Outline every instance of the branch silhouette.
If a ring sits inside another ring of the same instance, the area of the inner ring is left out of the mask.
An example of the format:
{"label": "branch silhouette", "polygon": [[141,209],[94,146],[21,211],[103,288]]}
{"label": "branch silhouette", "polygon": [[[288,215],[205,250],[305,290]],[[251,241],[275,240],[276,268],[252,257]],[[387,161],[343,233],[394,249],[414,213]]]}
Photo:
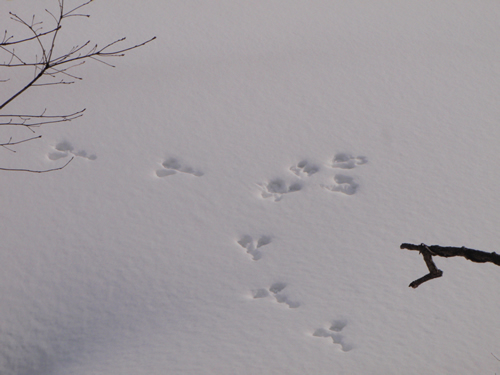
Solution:
{"label": "branch silhouette", "polygon": [[[70,17],[89,17],[89,15],[79,12],[94,0],[88,0],[69,10],[66,9],[65,0],[57,0],[58,6],[57,13],[44,9],[53,21],[47,32],[43,31],[44,21],[38,21],[34,14],[29,21],[13,12],[9,12],[11,20],[20,25],[29,34],[17,39],[6,31],[0,43],[0,52],[7,57],[6,61],[0,62],[0,68],[10,69],[31,67],[34,71],[31,79],[12,93],[6,100],[0,102],[0,126],[11,127],[22,127],[35,133],[34,129],[43,125],[68,122],[83,116],[85,109],[64,114],[47,115],[45,110],[40,114],[30,115],[15,113],[6,114],[1,113],[6,107],[29,89],[35,87],[72,84],[83,78],[73,74],[72,70],[84,64],[87,60],[91,59],[111,67],[115,66],[103,60],[113,57],[121,57],[127,52],[143,46],[156,39],[155,36],[141,43],[130,45],[123,45],[126,39],[125,37],[117,39],[100,47],[89,40],[74,45],[62,54],[56,54],[56,48],[60,40],[59,36],[63,29],[63,25]],[[39,137],[27,137],[19,141],[12,142],[12,138],[7,142],[0,145],[12,151],[11,146],[41,138]],[[26,56],[15,49],[20,45],[27,46],[31,54]],[[27,169],[16,169],[0,168],[2,170],[37,172],[47,172]],[[10,80],[1,78],[0,83],[4,83]],[[50,169],[57,170],[62,168]]]}
{"label": "branch silhouette", "polygon": [[409,287],[416,288],[423,283],[429,280],[443,276],[443,271],[437,268],[432,259],[433,256],[450,257],[460,256],[477,263],[484,263],[489,262],[500,266],[500,255],[494,252],[490,253],[464,247],[445,247],[434,245],[429,246],[425,244],[415,245],[416,244],[402,243],[399,248],[410,250],[419,251],[422,255],[430,273],[410,283]]}

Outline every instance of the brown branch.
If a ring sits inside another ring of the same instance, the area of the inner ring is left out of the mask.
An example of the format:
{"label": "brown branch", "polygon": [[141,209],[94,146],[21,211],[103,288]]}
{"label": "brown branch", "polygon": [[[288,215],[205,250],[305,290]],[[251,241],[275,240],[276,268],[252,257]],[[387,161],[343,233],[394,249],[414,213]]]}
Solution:
{"label": "brown branch", "polygon": [[473,262],[480,263],[484,263],[489,262],[500,266],[500,255],[494,252],[490,253],[463,247],[444,247],[436,245],[428,246],[424,244],[416,245],[407,243],[403,243],[399,248],[403,249],[419,251],[423,256],[430,273],[412,282],[409,286],[413,288],[417,288],[421,284],[426,281],[443,276],[443,272],[436,267],[432,259],[432,256],[450,257],[461,256]]}

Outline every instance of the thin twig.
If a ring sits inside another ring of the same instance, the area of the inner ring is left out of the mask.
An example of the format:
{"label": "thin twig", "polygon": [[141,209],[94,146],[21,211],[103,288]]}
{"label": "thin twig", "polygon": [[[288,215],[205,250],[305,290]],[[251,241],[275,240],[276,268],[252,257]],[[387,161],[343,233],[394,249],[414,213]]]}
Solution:
{"label": "thin twig", "polygon": [[29,41],[36,39],[37,37],[41,37],[47,35],[56,31],[58,29],[56,28],[46,32],[40,33],[34,36],[27,38],[11,42],[6,41],[10,39],[13,37],[9,37],[5,42],[0,42],[0,46],[6,46],[23,43]]}
{"label": "thin twig", "polygon": [[4,148],[5,148],[10,151],[15,153],[16,151],[9,148],[8,146],[18,145],[19,144],[27,142],[33,140],[38,139],[42,137],[41,135],[38,136],[30,138],[15,142],[11,142],[12,138],[12,136],[9,140],[9,142],[1,144],[0,142],[0,146]]}
{"label": "thin twig", "polygon": [[66,167],[74,158],[74,155],[69,161],[62,166],[60,167],[50,169],[42,170],[19,169],[11,168],[0,168],[1,171],[7,171],[22,172],[39,173],[43,173],[60,170]]}
{"label": "thin twig", "polygon": [[[86,109],[81,110],[71,114],[54,116],[43,115],[0,115],[0,118],[9,118],[10,121],[0,122],[0,126],[21,126],[29,128],[34,127],[39,127],[46,124],[53,124],[63,122],[68,122],[76,119],[83,116]],[[18,121],[14,121],[13,119],[19,119]]]}
{"label": "thin twig", "polygon": [[81,110],[67,115],[45,115],[46,109],[39,115],[6,115],[0,114],[0,117],[14,117],[35,118],[68,118],[73,116],[82,114],[86,109]]}
{"label": "thin twig", "polygon": [[[69,11],[62,16],[67,17],[71,14],[71,13],[87,5],[94,0],[90,0],[85,3],[84,3]],[[73,15],[76,16],[84,16],[89,17],[89,15]]]}

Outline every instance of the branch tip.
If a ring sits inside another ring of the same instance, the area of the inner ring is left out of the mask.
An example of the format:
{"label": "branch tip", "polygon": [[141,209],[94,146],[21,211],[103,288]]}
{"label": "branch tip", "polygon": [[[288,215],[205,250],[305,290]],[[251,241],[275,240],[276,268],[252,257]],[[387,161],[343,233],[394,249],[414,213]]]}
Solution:
{"label": "branch tip", "polygon": [[500,255],[494,252],[490,253],[464,247],[445,247],[434,245],[429,246],[423,243],[417,245],[406,243],[400,244],[400,249],[414,250],[419,252],[423,257],[426,264],[429,270],[429,273],[421,278],[412,282],[409,286],[415,288],[424,282],[442,276],[444,272],[437,268],[432,259],[433,256],[450,257],[461,256],[473,262],[480,263],[484,263],[489,262],[500,266]]}

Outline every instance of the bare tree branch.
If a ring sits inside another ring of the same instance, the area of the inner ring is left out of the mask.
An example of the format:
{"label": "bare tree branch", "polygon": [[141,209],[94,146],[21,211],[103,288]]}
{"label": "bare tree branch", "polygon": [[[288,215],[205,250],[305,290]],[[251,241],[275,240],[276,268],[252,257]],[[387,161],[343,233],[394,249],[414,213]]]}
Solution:
{"label": "bare tree branch", "polygon": [[[121,47],[126,38],[117,39],[101,47],[88,40],[82,43],[75,44],[64,53],[56,56],[56,48],[60,39],[59,35],[62,31],[62,25],[69,17],[89,17],[89,15],[81,13],[81,9],[89,4],[94,0],[82,0],[81,4],[67,10],[65,6],[65,0],[57,0],[58,12],[53,12],[45,8],[46,13],[50,15],[48,31],[44,31],[45,26],[44,21],[39,21],[34,14],[29,20],[9,11],[11,20],[20,25],[30,35],[18,38],[11,35],[6,30],[0,42],[0,52],[7,55],[7,61],[0,64],[0,68],[15,68],[28,67],[34,70],[32,78],[15,91],[2,103],[0,101],[0,113],[11,103],[32,87],[39,87],[71,84],[82,78],[69,71],[85,63],[89,58],[114,68],[115,66],[103,60],[112,57],[121,57],[127,52],[145,45],[157,38],[153,37],[139,44]],[[45,109],[41,115],[7,114],[0,114],[0,126],[21,126],[34,133],[34,128],[44,125],[71,121],[82,116],[85,109],[68,114],[51,116],[45,114]],[[10,147],[39,138],[41,136],[35,136],[14,142],[11,138],[0,146],[10,151],[16,152]],[[72,159],[62,167],[40,171],[27,169],[18,169],[0,168],[2,170],[41,173],[63,169]],[[15,48],[21,45],[31,48],[31,56],[26,56],[26,52],[20,52]],[[0,84],[10,80],[6,79],[0,79]]]}
{"label": "bare tree branch", "polygon": [[[87,5],[94,0],[90,0],[80,5],[69,11],[62,16],[67,17],[72,13],[77,10]],[[89,15],[75,14],[71,16],[80,16],[89,17]],[[62,7],[61,5],[61,9],[62,11]],[[64,2],[64,0],[61,1]]]}
{"label": "bare tree branch", "polygon": [[[111,48],[121,42],[125,41],[125,38],[118,39],[110,43],[99,49],[97,44],[84,53],[83,50],[90,44],[90,40],[81,45],[75,45],[68,52],[57,57],[53,57],[58,35],[61,29],[61,25],[64,19],[74,16],[79,16],[88,17],[88,15],[73,13],[92,2],[92,0],[87,1],[74,8],[69,11],[65,12],[64,7],[64,0],[58,0],[59,4],[59,13],[57,16],[48,10],[46,10],[52,17],[57,25],[47,32],[40,32],[41,22],[35,22],[35,15],[29,23],[16,14],[11,12],[11,19],[21,24],[31,32],[33,36],[19,40],[15,42],[9,42],[5,32],[4,41],[0,44],[0,48],[8,53],[11,57],[9,62],[0,64],[0,67],[33,67],[37,70],[33,79],[8,99],[4,103],[0,104],[0,111],[7,105],[23,93],[29,88],[35,86],[41,86],[53,84],[67,84],[72,82],[61,81],[53,83],[37,83],[42,77],[47,76],[54,78],[54,76],[60,73],[65,73],[73,79],[82,79],[66,72],[68,70],[79,65],[81,61],[91,58],[111,66],[114,66],[104,62],[100,58],[123,56],[125,52],[141,47],[157,38],[155,36],[144,42],[128,47],[116,49]],[[41,52],[41,58],[30,61],[20,57],[14,50],[7,49],[8,45],[23,43],[35,40]],[[51,39],[48,43],[44,43],[43,37],[51,35]],[[55,68],[60,66],[70,64],[76,62],[80,62],[69,67]],[[13,63],[14,59],[20,63]]]}
{"label": "bare tree branch", "polygon": [[28,38],[23,39],[10,42],[8,41],[14,37],[10,36],[12,37],[7,37],[7,33],[6,31],[3,39],[0,43],[0,46],[7,46],[27,42],[37,38],[37,37],[41,37],[52,33],[56,31],[56,28],[49,31],[43,32]]}
{"label": "bare tree branch", "polygon": [[67,166],[74,158],[74,155],[69,161],[62,166],[60,167],[43,170],[20,169],[10,168],[0,168],[0,171],[8,171],[21,172],[40,173],[52,172],[53,171],[61,170]]}
{"label": "bare tree branch", "polygon": [[11,149],[9,146],[12,146],[27,142],[33,140],[38,139],[42,137],[40,134],[39,136],[37,136],[21,140],[21,141],[12,142],[12,136],[7,143],[0,143],[0,146],[14,153],[17,151]]}
{"label": "bare tree branch", "polygon": [[473,262],[480,263],[484,263],[489,262],[500,266],[500,255],[494,252],[490,253],[463,247],[444,247],[436,245],[428,246],[424,244],[416,245],[407,243],[403,243],[400,247],[401,249],[414,250],[419,251],[422,255],[430,273],[412,282],[409,286],[416,289],[422,283],[435,278],[442,277],[443,272],[437,268],[432,259],[432,256],[450,257],[461,256]]}
{"label": "bare tree branch", "polygon": [[20,90],[8,99],[2,104],[0,106],[0,111],[7,105],[19,96],[29,88],[39,79],[44,75],[47,68],[44,68],[27,84]]}
{"label": "bare tree branch", "polygon": [[[53,116],[45,115],[45,111],[40,115],[0,115],[0,126],[20,126],[28,128],[39,127],[46,124],[52,124],[70,121],[82,117],[86,109],[84,109],[70,114],[64,115],[59,115]],[[2,121],[2,117],[8,119],[8,121]]]}

